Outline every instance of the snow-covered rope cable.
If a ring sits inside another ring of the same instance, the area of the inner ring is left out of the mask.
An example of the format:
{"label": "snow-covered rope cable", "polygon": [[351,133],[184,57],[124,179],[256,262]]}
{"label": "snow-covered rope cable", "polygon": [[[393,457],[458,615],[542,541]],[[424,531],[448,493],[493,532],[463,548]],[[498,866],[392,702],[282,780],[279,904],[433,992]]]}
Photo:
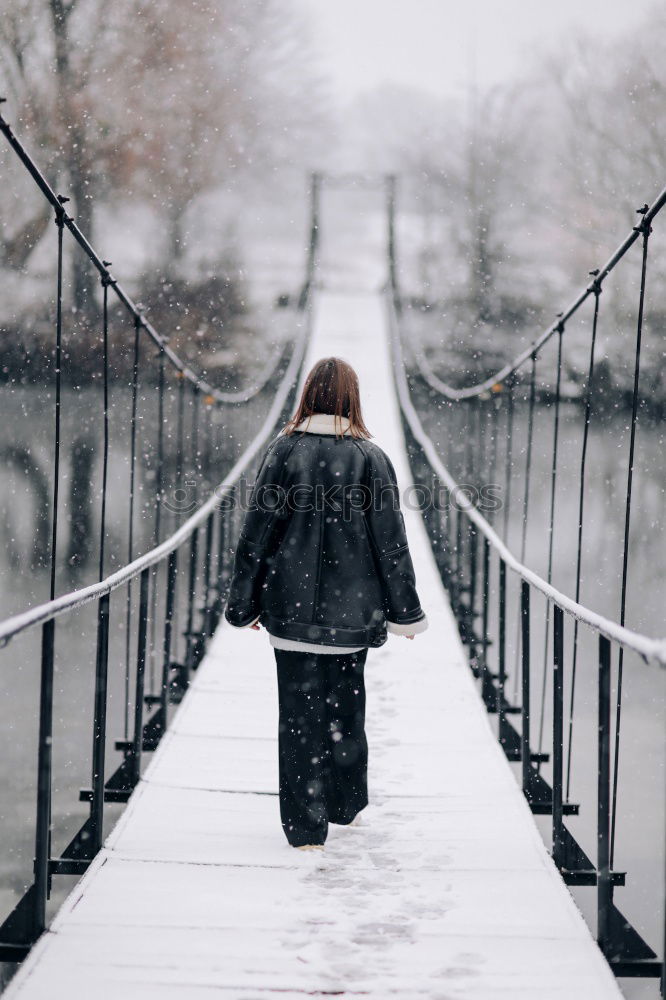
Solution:
{"label": "snow-covered rope cable", "polygon": [[542,348],[558,331],[562,330],[567,322],[580,308],[590,296],[598,292],[603,282],[650,224],[666,203],[666,186],[650,206],[646,205],[637,211],[642,217],[641,223],[633,229],[614,252],[603,267],[589,273],[595,277],[578,295],[546,330],[529,346],[493,375],[481,382],[467,387],[457,388],[441,380],[433,371],[425,356],[422,346],[418,343],[413,349],[413,355],[419,373],[430,388],[452,401],[459,401],[482,395],[492,390],[493,386],[501,384]]}
{"label": "snow-covered rope cable", "polygon": [[276,394],[269,412],[259,432],[209,498],[179,529],[162,543],[98,583],[68,593],[22,613],[13,616],[0,623],[0,646],[5,644],[18,633],[80,607],[118,588],[140,574],[144,570],[160,562],[173,551],[181,546],[215,509],[226,492],[232,487],[269,440],[287,400],[289,392],[296,382],[303,360],[311,322],[311,307],[302,315],[301,328],[287,369]]}
{"label": "snow-covered rope cable", "polygon": [[162,351],[164,355],[183,378],[190,382],[204,395],[212,398],[216,403],[223,404],[247,402],[262,390],[279,364],[283,351],[276,359],[275,368],[266,375],[265,370],[253,388],[236,392],[225,392],[216,388],[195,372],[168,344],[168,339],[159,333],[148,320],[140,307],[112,274],[108,263],[96,251],[71,216],[66,213],[63,206],[69,199],[57,195],[36,163],[13,132],[11,127],[0,113],[0,130],[56,214],[60,232],[66,228],[97,270],[104,284],[111,288],[120,302],[130,314],[137,328],[144,331]]}
{"label": "snow-covered rope cable", "polygon": [[425,431],[411,401],[406,376],[394,300],[390,293],[386,296],[389,332],[391,341],[395,381],[400,407],[412,435],[440,480],[455,498],[460,508],[484,536],[505,564],[515,573],[569,615],[611,640],[637,653],[646,661],[666,666],[666,639],[654,639],[628,629],[580,604],[557,589],[518,560],[468,498],[443,464],[432,441]]}
{"label": "snow-covered rope cable", "polygon": [[218,390],[217,401],[227,404],[237,404],[247,402],[259,394],[277,372],[288,349],[289,341],[286,341],[275,348],[253,385],[243,390],[233,391],[226,391]]}

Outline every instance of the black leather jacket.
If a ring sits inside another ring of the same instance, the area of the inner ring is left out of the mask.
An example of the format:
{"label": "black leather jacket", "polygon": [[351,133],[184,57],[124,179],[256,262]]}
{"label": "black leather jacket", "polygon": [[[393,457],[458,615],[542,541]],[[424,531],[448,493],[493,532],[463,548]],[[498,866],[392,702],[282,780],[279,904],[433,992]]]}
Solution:
{"label": "black leather jacket", "polygon": [[282,638],[333,646],[381,646],[387,639],[387,622],[405,626],[426,618],[419,602],[393,465],[381,448],[367,440],[323,434],[297,432],[290,436],[280,435],[269,445],[258,472],[236,551],[225,617],[234,626],[243,627],[258,618],[269,633]]}

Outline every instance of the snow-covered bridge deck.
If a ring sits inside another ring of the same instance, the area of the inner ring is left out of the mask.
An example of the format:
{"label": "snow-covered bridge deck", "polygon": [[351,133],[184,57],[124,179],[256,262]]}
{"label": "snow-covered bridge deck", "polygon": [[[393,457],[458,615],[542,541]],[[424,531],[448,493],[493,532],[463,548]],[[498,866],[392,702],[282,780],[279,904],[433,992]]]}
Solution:
{"label": "snow-covered bridge deck", "polygon": [[[167,734],[106,845],[29,956],[7,992],[8,999],[125,1000],[215,995],[253,1000],[274,993],[287,1000],[308,995],[399,997],[593,1000],[620,996],[616,982],[549,858],[475,690],[418,513],[404,511],[429,630],[412,642],[392,636],[384,647],[369,654],[367,668],[370,803],[360,827],[332,827],[324,853],[293,851],[280,829],[277,793],[277,700],[274,659],[265,635],[222,626]],[[368,425],[392,457],[403,488],[410,480],[393,389],[380,299],[376,294],[321,294],[309,360],[334,352],[348,358],[359,370]]]}

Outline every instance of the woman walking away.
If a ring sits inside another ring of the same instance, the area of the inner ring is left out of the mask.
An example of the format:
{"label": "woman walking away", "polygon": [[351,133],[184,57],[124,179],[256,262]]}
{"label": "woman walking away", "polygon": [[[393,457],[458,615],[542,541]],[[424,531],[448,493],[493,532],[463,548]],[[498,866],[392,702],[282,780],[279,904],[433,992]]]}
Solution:
{"label": "woman walking away", "polygon": [[384,645],[389,631],[411,639],[428,626],[419,602],[394,470],[389,457],[373,442],[363,421],[357,376],[351,365],[335,357],[319,360],[308,375],[296,413],[268,448],[259,469],[238,543],[225,616],[234,627],[267,628],[277,661],[279,709],[279,782],[281,822],[289,844],[302,848],[324,845],[329,823],[348,824],[368,804],[364,669],[368,648]]}

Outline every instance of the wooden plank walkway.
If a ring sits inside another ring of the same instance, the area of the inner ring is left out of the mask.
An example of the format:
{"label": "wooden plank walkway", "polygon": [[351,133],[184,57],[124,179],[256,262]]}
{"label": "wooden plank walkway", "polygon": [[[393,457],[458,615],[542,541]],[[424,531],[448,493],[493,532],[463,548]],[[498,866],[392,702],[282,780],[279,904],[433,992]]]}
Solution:
{"label": "wooden plank walkway", "polygon": [[[222,626],[168,732],[112,835],[9,987],[6,1000],[140,1000],[211,995],[256,1000],[273,994],[291,1000],[307,995],[384,998],[591,1000],[620,997],[619,989],[568,892],[554,868],[478,698],[418,513],[404,510],[421,596],[431,628],[412,642],[396,637],[369,654],[367,667],[370,804],[359,827],[332,827],[324,853],[296,852],[286,844],[280,825],[277,794],[277,702],[274,659],[265,635]],[[376,294],[322,294],[319,298],[309,362],[331,352],[348,358],[359,370],[368,425],[392,457],[402,488],[410,481],[393,390],[381,302]]]}

